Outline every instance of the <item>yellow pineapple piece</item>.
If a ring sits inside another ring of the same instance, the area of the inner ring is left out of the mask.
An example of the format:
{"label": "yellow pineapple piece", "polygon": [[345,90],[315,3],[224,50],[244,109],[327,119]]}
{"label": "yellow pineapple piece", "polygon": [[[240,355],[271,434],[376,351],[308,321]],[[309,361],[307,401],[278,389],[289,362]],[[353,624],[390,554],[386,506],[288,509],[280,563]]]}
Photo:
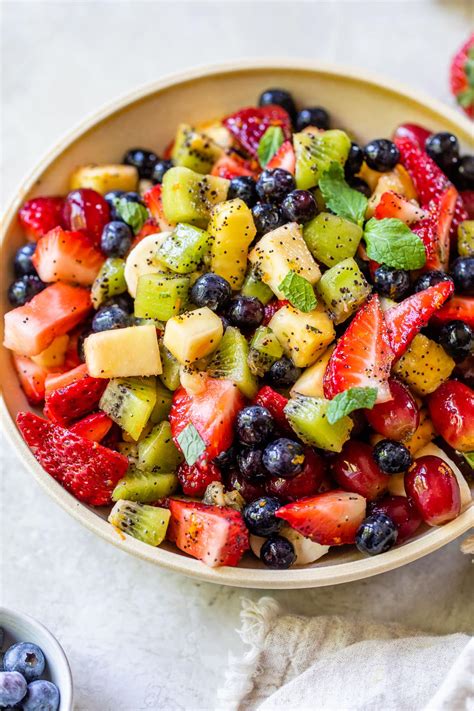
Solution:
{"label": "yellow pineapple piece", "polygon": [[420,408],[420,418],[418,428],[410,438],[404,441],[405,446],[407,447],[412,455],[432,441],[435,438],[436,434],[433,424],[429,416],[426,408]]}
{"label": "yellow pineapple piece", "polygon": [[206,306],[171,318],[167,321],[163,340],[163,344],[182,365],[188,365],[208,355],[216,349],[223,337],[223,327],[221,319]]}
{"label": "yellow pineapple piece", "polygon": [[293,396],[297,393],[308,396],[324,398],[323,380],[326,368],[335,346],[333,345],[328,348],[318,359],[315,363],[306,369],[295,383],[290,391],[290,395]]}
{"label": "yellow pineapple piece", "polygon": [[255,236],[256,230],[251,211],[241,199],[234,199],[218,204],[213,208],[207,230],[212,237],[211,256],[211,271],[225,278],[230,284],[233,290],[240,290],[244,280],[247,264],[248,248]]}
{"label": "yellow pineapple piece", "polygon": [[[395,192],[409,200],[417,200],[417,195],[410,176],[402,165],[398,164],[393,170],[387,173],[380,173],[367,168],[358,175],[367,181],[373,193],[370,199],[366,212],[366,219],[372,217],[383,193],[390,191]],[[420,209],[420,220],[424,216],[424,212]],[[364,178],[362,172],[364,172],[370,179]]]}
{"label": "yellow pineapple piece", "polygon": [[91,164],[80,167],[71,175],[70,182],[70,186],[71,190],[82,188],[89,188],[103,194],[113,190],[136,191],[139,178],[137,170],[134,166],[119,164],[115,164],[95,165]]}
{"label": "yellow pineapple piece", "polygon": [[406,351],[397,362],[393,368],[393,372],[397,375],[417,394],[422,396],[432,393],[444,382],[448,379],[455,366],[455,362],[445,351],[441,346],[422,334],[417,334]]}
{"label": "yellow pineapple piece", "polygon": [[162,371],[156,328],[152,324],[105,331],[91,334],[84,342],[84,347],[87,369],[91,376],[101,378],[160,375]]}
{"label": "yellow pineapple piece", "polygon": [[285,352],[292,360],[297,367],[306,367],[312,365],[334,339],[335,333],[333,323],[325,311],[320,307],[308,313],[302,312],[290,305],[287,305],[277,311],[270,321],[269,326],[278,339]]}
{"label": "yellow pineapple piece", "polygon": [[38,365],[44,368],[52,368],[62,366],[64,363],[69,341],[69,335],[63,335],[55,338],[48,348],[35,356],[31,356],[31,360],[33,361]]}

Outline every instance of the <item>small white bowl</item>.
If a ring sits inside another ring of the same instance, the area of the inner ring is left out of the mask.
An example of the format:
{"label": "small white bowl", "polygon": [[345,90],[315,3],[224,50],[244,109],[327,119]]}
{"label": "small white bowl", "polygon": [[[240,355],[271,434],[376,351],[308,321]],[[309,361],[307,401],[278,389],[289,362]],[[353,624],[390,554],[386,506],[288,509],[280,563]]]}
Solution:
{"label": "small white bowl", "polygon": [[0,626],[4,629],[5,635],[3,650],[18,642],[30,642],[39,646],[44,653],[46,660],[45,677],[56,685],[60,692],[60,702],[59,711],[73,711],[73,682],[70,667],[64,651],[59,643],[48,629],[29,615],[0,606]]}

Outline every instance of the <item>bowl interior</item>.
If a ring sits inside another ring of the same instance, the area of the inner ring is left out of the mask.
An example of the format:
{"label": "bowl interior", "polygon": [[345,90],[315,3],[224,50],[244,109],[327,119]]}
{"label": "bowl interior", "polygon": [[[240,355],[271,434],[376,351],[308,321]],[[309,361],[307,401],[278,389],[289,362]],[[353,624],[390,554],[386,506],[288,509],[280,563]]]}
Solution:
{"label": "bowl interior", "polygon": [[[7,214],[2,252],[3,283],[10,282],[12,257],[24,239],[14,216],[21,201],[39,194],[58,194],[67,192],[69,175],[77,166],[88,163],[119,162],[126,149],[134,145],[143,145],[161,153],[173,137],[177,124],[184,121],[192,124],[220,117],[244,106],[254,104],[259,93],[268,86],[283,86],[291,91],[299,105],[323,105],[331,112],[333,126],[344,127],[357,141],[367,142],[370,138],[388,136],[399,123],[409,121],[456,133],[465,148],[472,142],[472,129],[467,121],[447,108],[429,101],[422,102],[408,92],[347,70],[316,67],[309,64],[285,65],[276,63],[222,68],[192,72],[178,78],[162,81],[119,102],[99,113],[58,144],[19,191]],[[13,423],[16,413],[29,407],[16,378],[8,352],[1,348],[0,369],[5,404],[4,415],[5,425],[11,439],[28,467],[53,498],[84,524],[113,543],[138,556],[181,572],[219,583],[266,588],[305,587],[338,583],[375,574],[402,565],[428,553],[453,539],[469,527],[469,511],[442,528],[421,531],[415,539],[375,559],[363,558],[351,548],[333,549],[320,561],[311,566],[276,572],[265,569],[249,554],[237,569],[211,569],[166,545],[156,549],[128,537],[124,540],[105,522],[106,512],[92,509],[80,504],[42,470],[24,444]],[[1,292],[2,315],[8,308],[4,288]]]}

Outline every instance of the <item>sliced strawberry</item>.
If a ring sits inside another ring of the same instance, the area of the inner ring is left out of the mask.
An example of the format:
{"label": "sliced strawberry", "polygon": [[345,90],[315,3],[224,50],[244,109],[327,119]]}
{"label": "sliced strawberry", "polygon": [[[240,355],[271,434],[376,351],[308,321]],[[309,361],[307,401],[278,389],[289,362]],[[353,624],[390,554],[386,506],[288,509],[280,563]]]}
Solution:
{"label": "sliced strawberry", "polygon": [[192,423],[206,444],[206,455],[210,461],[232,444],[235,420],[238,412],[244,405],[244,398],[235,384],[227,380],[209,379],[204,390],[198,394],[190,395],[182,387],[175,391],[169,418],[173,437],[178,446],[177,437],[184,428]]}
{"label": "sliced strawberry", "polygon": [[96,244],[100,244],[100,238],[104,227],[110,220],[110,208],[103,196],[94,190],[89,188],[81,188],[72,191],[68,194],[65,200],[63,214],[64,223],[66,228],[73,231],[82,230],[86,231],[91,237]]}
{"label": "sliced strawberry", "polygon": [[360,495],[339,490],[335,490],[285,505],[276,512],[276,516],[283,519],[293,528],[306,537],[322,545],[340,545],[354,543],[357,530],[365,517],[366,509],[366,500]]}
{"label": "sliced strawberry", "polygon": [[99,442],[105,437],[113,425],[113,421],[103,412],[94,412],[80,420],[70,427],[70,431],[80,436],[92,441]]}
{"label": "sliced strawberry", "polygon": [[384,402],[392,398],[388,382],[393,356],[385,323],[378,296],[374,295],[369,300],[358,312],[338,342],[330,358],[325,372],[323,385],[325,395],[329,400],[339,393],[353,387],[374,387],[378,388],[377,403]]}
{"label": "sliced strawberry", "polygon": [[183,493],[188,496],[195,497],[202,497],[204,494],[208,485],[215,481],[222,481],[220,470],[206,457],[201,457],[194,465],[190,466],[184,462],[178,467],[177,474]]}
{"label": "sliced strawberry", "polygon": [[425,217],[424,211],[414,203],[407,200],[402,196],[392,191],[388,191],[383,193],[375,209],[374,215],[376,219],[392,218],[396,218],[408,225],[417,222]]}
{"label": "sliced strawberry", "polygon": [[270,126],[281,126],[285,140],[291,139],[291,120],[287,112],[279,106],[273,105],[258,108],[252,107],[242,109],[235,113],[223,119],[223,123],[245,150],[256,157],[260,139]]}
{"label": "sliced strawberry", "polygon": [[30,405],[38,405],[43,402],[45,394],[45,380],[47,375],[47,371],[27,357],[13,354],[13,362],[22,388]]}
{"label": "sliced strawberry", "polygon": [[474,190],[461,191],[460,195],[469,220],[474,219]]}
{"label": "sliced strawberry", "polygon": [[453,58],[450,70],[450,80],[451,90],[459,105],[460,105],[469,117],[474,118],[474,32],[468,39]]}
{"label": "sliced strawberry", "polygon": [[64,200],[60,197],[38,197],[27,201],[20,209],[18,213],[18,217],[20,224],[29,240],[35,241],[57,226],[63,226],[63,212]]}
{"label": "sliced strawberry", "polygon": [[79,355],[79,339],[82,333],[82,329],[75,329],[69,336],[69,340],[68,345],[65,356],[64,364],[64,370],[67,371],[77,367],[82,364],[81,359]]}
{"label": "sliced strawberry", "polygon": [[422,149],[424,149],[426,140],[432,135],[432,132],[424,127],[417,124],[404,123],[398,126],[394,133],[394,138],[407,138],[414,142]]}
{"label": "sliced strawberry", "polygon": [[284,141],[278,150],[266,166],[267,169],[273,169],[280,168],[286,170],[294,175],[296,167],[296,159],[294,149],[291,141]]}
{"label": "sliced strawberry", "polygon": [[289,304],[289,300],[281,300],[273,299],[265,306],[264,313],[263,325],[268,325],[268,324],[276,312],[285,306]]}
{"label": "sliced strawberry", "polygon": [[230,180],[238,176],[255,176],[254,172],[251,168],[250,162],[243,159],[235,155],[232,156],[228,155],[224,155],[216,161],[211,171],[211,175],[221,177]]}
{"label": "sliced strawberry", "polygon": [[202,561],[210,567],[237,565],[243,554],[249,547],[248,533],[241,514],[237,511],[230,508],[174,499],[169,499],[169,506],[171,516],[167,536],[182,551]]}
{"label": "sliced strawberry", "polygon": [[430,202],[427,209],[428,215],[412,226],[412,231],[420,236],[425,247],[426,256],[425,270],[447,270],[449,261],[450,239],[450,232],[458,198],[458,192],[451,184],[441,195]]}
{"label": "sliced strawberry", "polygon": [[161,230],[154,218],[149,218],[143,225],[139,232],[135,236],[131,248],[132,249],[143,239],[147,236],[151,234],[155,234]]}
{"label": "sliced strawberry", "polygon": [[105,259],[104,255],[96,248],[89,237],[83,232],[66,231],[57,226],[38,241],[37,246],[32,258],[33,263],[42,281],[47,282],[65,281],[75,283],[84,286],[90,286],[95,279]]}
{"label": "sliced strawberry", "polygon": [[72,369],[61,373],[48,374],[45,383],[45,390],[46,394],[58,389],[66,387],[67,385],[88,375],[86,364],[81,364]]}
{"label": "sliced strawberry", "polygon": [[156,184],[145,193],[143,197],[143,200],[149,211],[152,217],[158,225],[159,229],[154,231],[164,231],[172,229],[172,225],[168,223],[164,214],[162,200],[162,184]]}
{"label": "sliced strawberry", "polygon": [[126,457],[37,416],[30,412],[20,412],[17,416],[17,424],[22,435],[37,460],[49,474],[80,501],[93,506],[102,506],[110,503],[112,491],[117,483],[126,473],[128,466],[128,461]]}
{"label": "sliced strawberry", "polygon": [[441,307],[432,318],[435,323],[443,324],[453,320],[462,320],[474,329],[474,297],[466,297],[454,296]]}
{"label": "sliced strawberry", "polygon": [[45,398],[44,414],[52,421],[65,426],[96,409],[97,409],[101,397],[107,385],[107,379],[90,377],[87,373],[67,385],[48,392]]}
{"label": "sliced strawberry", "polygon": [[39,354],[47,348],[57,336],[63,335],[72,329],[82,321],[92,308],[89,289],[73,286],[59,282],[50,285],[35,296],[27,303],[10,311],[5,314],[5,325],[4,346],[19,354],[31,356]]}
{"label": "sliced strawberry", "polygon": [[290,431],[291,429],[284,413],[284,408],[288,402],[287,398],[274,390],[269,386],[263,386],[254,398],[253,403],[264,407],[269,411],[280,428]]}
{"label": "sliced strawberry", "polygon": [[422,291],[415,293],[389,309],[384,313],[385,321],[387,325],[391,347],[396,359],[404,353],[415,336],[428,322],[433,315],[444,303],[454,291],[454,286],[452,280],[445,280]]}

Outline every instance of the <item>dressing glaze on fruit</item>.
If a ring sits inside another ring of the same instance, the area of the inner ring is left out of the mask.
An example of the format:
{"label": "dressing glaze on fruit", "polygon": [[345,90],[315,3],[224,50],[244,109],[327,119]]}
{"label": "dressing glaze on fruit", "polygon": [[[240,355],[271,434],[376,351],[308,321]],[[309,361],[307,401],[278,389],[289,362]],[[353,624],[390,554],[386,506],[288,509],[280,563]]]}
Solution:
{"label": "dressing glaze on fruit", "polygon": [[461,156],[457,137],[406,123],[391,136],[358,146],[318,105],[298,110],[291,95],[280,88],[263,91],[258,105],[197,127],[182,123],[164,154],[140,147],[126,150],[122,164],[80,166],[72,173],[68,195],[36,197],[23,204],[18,216],[26,241],[14,258],[15,279],[7,291],[12,308],[5,316],[5,340],[27,400],[44,413],[19,412],[16,424],[42,467],[82,503],[110,507],[109,522],[122,532],[156,547],[166,539],[209,566],[236,565],[249,548],[271,569],[314,563],[333,546],[354,545],[364,554],[380,554],[414,535],[420,526],[446,524],[470,504],[467,481],[474,459],[473,327],[474,304],[474,156]]}

